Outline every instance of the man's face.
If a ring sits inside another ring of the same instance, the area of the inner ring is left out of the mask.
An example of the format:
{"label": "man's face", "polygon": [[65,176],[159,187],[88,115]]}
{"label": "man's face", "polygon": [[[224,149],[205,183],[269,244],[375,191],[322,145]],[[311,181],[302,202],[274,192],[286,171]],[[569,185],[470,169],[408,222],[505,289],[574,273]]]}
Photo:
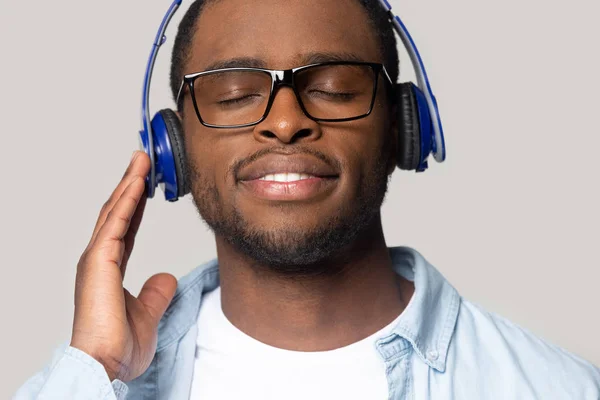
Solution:
{"label": "man's face", "polygon": [[[386,100],[384,83],[380,76],[377,98],[371,116],[354,121],[329,123],[315,122],[304,115],[291,88],[283,87],[278,90],[267,118],[257,125],[248,128],[218,129],[205,127],[198,121],[189,95],[184,98],[183,121],[193,198],[202,217],[217,235],[257,262],[290,274],[322,273],[327,271],[306,270],[306,266],[322,263],[354,242],[378,214],[387,186],[388,175],[393,171],[395,142],[390,127],[390,110]],[[205,7],[198,23],[185,73],[204,71],[212,65],[234,59],[251,59],[247,66],[275,69],[286,69],[326,60],[329,54],[348,59],[350,55],[363,61],[382,62],[378,41],[365,11],[357,0],[219,0]],[[309,182],[275,183],[257,182],[256,171],[271,171],[275,168],[287,173],[295,169],[317,171],[321,175]]]}

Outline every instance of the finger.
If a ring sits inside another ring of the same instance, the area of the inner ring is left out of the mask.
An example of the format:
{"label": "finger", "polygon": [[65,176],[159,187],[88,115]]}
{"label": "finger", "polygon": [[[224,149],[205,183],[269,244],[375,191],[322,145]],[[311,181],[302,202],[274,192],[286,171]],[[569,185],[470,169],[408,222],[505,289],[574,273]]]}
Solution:
{"label": "finger", "polygon": [[121,263],[121,267],[122,277],[124,278],[128,261],[131,255],[135,243],[135,239],[141,223],[147,199],[145,195],[143,195],[138,203],[136,210],[132,218],[128,231],[124,239],[125,246],[124,251],[123,258]]}
{"label": "finger", "polygon": [[128,186],[136,176],[144,177],[148,174],[150,167],[150,161],[148,156],[146,153],[139,151],[135,151],[131,161],[126,171],[121,180],[109,198],[104,204],[101,210],[90,240],[90,245],[94,242],[96,237],[106,220],[106,216],[107,216]]}
{"label": "finger", "polygon": [[136,176],[146,177],[150,168],[150,161],[148,156],[146,153],[139,151],[135,151],[129,166],[128,167],[120,182],[107,201],[102,208],[96,225],[94,229],[91,242],[92,242],[106,219],[106,215],[110,212],[112,208],[116,203],[126,188]]}
{"label": "finger", "polygon": [[159,322],[171,301],[175,293],[177,286],[177,280],[173,275],[165,273],[161,273],[153,276],[146,281],[141,290],[138,296],[138,300],[143,304],[148,312],[151,316],[155,325],[158,325]]}
{"label": "finger", "polygon": [[141,177],[137,177],[125,190],[113,208],[106,217],[106,221],[98,233],[94,243],[92,245],[92,251],[100,253],[104,262],[112,262],[120,267],[124,250],[124,239],[128,231],[139,202],[145,190],[145,182]]}

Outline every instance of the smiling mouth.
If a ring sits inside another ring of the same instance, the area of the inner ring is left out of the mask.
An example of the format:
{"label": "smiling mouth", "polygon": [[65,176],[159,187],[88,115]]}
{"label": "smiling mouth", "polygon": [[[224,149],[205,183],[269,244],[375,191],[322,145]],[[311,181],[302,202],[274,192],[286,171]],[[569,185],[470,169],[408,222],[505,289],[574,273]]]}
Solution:
{"label": "smiling mouth", "polygon": [[324,197],[335,189],[338,180],[338,176],[317,176],[304,173],[299,173],[287,172],[285,173],[277,173],[264,175],[255,179],[240,181],[241,186],[253,197],[263,200],[274,201],[305,201]]}
{"label": "smiling mouth", "polygon": [[302,173],[289,173],[280,173],[268,174],[264,176],[258,178],[258,180],[264,181],[286,183],[295,182],[317,178],[320,178],[313,175]]}
{"label": "smiling mouth", "polygon": [[243,193],[254,199],[272,201],[313,201],[323,199],[334,191],[339,181],[341,167],[337,166],[335,160],[331,160],[324,156],[319,157],[307,153],[287,154],[271,152],[236,171],[235,176],[238,186]]}

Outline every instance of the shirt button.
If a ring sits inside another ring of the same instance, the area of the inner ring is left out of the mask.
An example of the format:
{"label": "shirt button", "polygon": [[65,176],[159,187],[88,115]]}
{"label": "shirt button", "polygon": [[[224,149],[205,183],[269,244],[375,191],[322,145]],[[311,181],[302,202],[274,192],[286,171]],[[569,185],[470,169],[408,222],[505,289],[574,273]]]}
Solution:
{"label": "shirt button", "polygon": [[427,352],[427,359],[430,361],[434,361],[438,359],[439,355],[439,354],[437,351],[433,350]]}

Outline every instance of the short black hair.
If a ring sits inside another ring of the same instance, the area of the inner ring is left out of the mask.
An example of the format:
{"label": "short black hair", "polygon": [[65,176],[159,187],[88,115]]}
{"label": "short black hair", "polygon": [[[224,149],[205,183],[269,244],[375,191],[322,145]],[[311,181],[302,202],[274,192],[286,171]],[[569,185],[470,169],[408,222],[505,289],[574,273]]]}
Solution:
{"label": "short black hair", "polygon": [[[180,23],[175,41],[173,49],[170,76],[170,84],[174,101],[176,99],[184,73],[184,67],[188,60],[189,56],[189,50],[192,44],[198,21],[204,7],[208,4],[218,0],[195,0],[189,8]],[[376,33],[380,43],[380,50],[387,70],[393,83],[397,82],[399,72],[399,60],[394,31],[389,19],[389,14],[381,5],[378,0],[358,0],[365,9],[368,15],[370,22]],[[181,102],[177,106],[181,112]]]}

